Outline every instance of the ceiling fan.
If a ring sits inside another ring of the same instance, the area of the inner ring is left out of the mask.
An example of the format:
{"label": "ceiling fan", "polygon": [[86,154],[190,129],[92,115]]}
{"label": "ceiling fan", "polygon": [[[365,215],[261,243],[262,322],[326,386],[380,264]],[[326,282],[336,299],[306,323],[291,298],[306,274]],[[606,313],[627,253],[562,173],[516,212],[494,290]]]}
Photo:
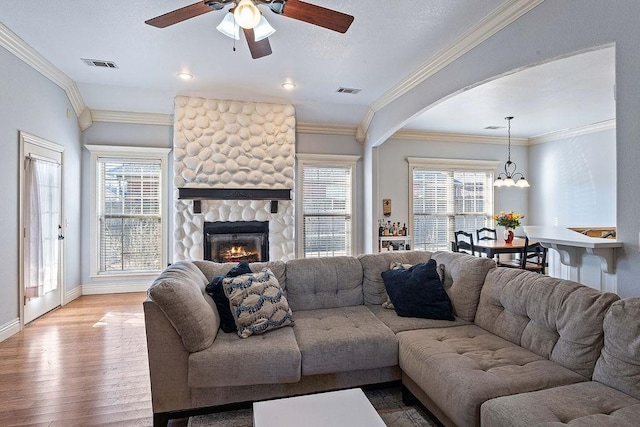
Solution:
{"label": "ceiling fan", "polygon": [[272,52],[268,37],[276,31],[266,20],[256,5],[265,5],[274,13],[342,33],[346,32],[353,21],[353,16],[298,0],[204,0],[148,20],[144,23],[160,28],[164,28],[214,10],[221,10],[227,5],[232,5],[225,17],[217,28],[221,32],[229,37],[239,40],[239,27],[242,27],[251,55],[255,59],[270,55]]}

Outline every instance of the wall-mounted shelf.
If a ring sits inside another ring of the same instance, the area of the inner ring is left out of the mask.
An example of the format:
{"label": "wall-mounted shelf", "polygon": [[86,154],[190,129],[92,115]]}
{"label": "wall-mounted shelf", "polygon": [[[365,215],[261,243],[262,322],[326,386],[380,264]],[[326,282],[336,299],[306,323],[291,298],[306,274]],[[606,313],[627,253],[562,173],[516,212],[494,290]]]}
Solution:
{"label": "wall-mounted shelf", "polygon": [[[412,236],[379,236],[379,244],[378,246],[379,252],[386,251],[388,250],[390,244],[394,246],[404,247],[405,249],[408,244],[411,248],[412,242]],[[401,249],[394,249],[395,250],[403,250]]]}

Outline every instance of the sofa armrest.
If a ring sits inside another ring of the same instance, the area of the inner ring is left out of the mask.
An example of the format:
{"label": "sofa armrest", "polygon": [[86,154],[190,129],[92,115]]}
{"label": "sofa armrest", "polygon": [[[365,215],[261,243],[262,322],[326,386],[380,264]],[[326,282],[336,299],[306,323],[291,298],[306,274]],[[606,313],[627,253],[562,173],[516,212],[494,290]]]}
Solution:
{"label": "sofa armrest", "polygon": [[191,408],[191,396],[188,384],[188,364],[189,352],[185,349],[182,339],[160,308],[148,297],[143,304],[151,385],[153,413],[158,413]]}

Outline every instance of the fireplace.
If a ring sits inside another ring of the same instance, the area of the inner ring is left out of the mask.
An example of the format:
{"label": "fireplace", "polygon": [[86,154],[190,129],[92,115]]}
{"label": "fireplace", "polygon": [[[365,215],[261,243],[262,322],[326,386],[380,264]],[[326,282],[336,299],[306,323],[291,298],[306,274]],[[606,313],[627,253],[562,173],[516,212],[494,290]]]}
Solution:
{"label": "fireplace", "polygon": [[254,262],[269,261],[269,221],[217,221],[204,223],[204,259],[219,262],[238,262],[243,261]]}

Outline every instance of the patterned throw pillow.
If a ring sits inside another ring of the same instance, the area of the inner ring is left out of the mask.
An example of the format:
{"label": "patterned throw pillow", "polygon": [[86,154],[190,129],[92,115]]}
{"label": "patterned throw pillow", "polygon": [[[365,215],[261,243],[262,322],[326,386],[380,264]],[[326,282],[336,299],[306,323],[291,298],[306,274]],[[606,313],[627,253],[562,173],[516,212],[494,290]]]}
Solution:
{"label": "patterned throw pillow", "polygon": [[[405,270],[410,268],[414,265],[405,263],[395,262],[390,262],[390,270]],[[440,279],[443,284],[444,282],[444,264],[439,264],[437,267],[437,272]],[[387,300],[382,304],[382,308],[394,310],[395,308],[388,295]]]}
{"label": "patterned throw pillow", "polygon": [[267,268],[259,272],[246,274],[232,278],[223,278],[223,286],[225,294],[229,299],[232,314],[236,323],[238,336],[246,338],[253,334],[260,334],[270,330],[293,324],[292,313],[282,289],[272,271]]}

